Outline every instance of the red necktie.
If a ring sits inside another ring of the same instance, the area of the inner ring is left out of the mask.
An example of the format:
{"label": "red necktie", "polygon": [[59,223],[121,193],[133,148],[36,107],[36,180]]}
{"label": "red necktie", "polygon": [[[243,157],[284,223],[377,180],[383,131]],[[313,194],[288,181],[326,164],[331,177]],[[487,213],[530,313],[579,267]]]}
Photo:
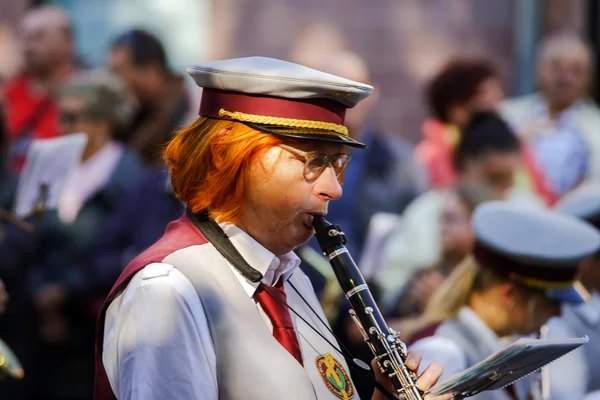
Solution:
{"label": "red necktie", "polygon": [[302,364],[302,357],[300,348],[296,333],[293,326],[290,312],[285,304],[273,297],[273,294],[286,303],[286,295],[281,284],[274,286],[270,286],[266,289],[262,282],[258,287],[254,296],[270,320],[273,326],[273,335],[278,342],[293,356]]}

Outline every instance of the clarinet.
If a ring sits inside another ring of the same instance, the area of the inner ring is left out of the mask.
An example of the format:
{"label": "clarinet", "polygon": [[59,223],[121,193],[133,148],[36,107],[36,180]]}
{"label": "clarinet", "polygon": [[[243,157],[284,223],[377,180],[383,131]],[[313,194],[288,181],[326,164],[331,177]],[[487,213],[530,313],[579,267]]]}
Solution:
{"label": "clarinet", "polygon": [[390,378],[396,395],[402,400],[423,400],[425,394],[419,390],[415,383],[417,379],[416,374],[408,369],[405,364],[406,356],[406,346],[399,338],[400,334],[387,326],[360,271],[345,246],[347,239],[339,226],[332,224],[319,215],[315,215],[313,222],[317,240],[324,254],[328,258],[341,287],[352,307],[349,312],[352,318],[359,328],[367,344],[373,353],[376,361],[382,373]]}

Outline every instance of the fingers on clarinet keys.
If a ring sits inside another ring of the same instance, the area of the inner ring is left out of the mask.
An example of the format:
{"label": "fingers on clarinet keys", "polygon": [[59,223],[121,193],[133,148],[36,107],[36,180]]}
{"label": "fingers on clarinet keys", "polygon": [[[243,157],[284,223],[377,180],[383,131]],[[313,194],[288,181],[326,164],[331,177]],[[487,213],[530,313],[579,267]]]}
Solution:
{"label": "fingers on clarinet keys", "polygon": [[433,400],[452,399],[453,397],[452,393],[445,394],[440,396],[434,396],[430,394],[427,394],[431,388],[435,385],[442,374],[443,370],[442,364],[436,362],[432,362],[423,372],[416,382],[417,387],[426,394],[424,398],[426,400]]}
{"label": "fingers on clarinet keys", "polygon": [[[415,384],[419,390],[426,394],[425,400],[434,400],[452,399],[452,394],[447,394],[440,396],[427,395],[428,391],[437,383],[443,372],[443,367],[441,363],[435,362],[431,362],[416,381]],[[418,371],[421,360],[420,354],[415,352],[409,352],[406,359],[405,364],[409,370],[415,373]]]}
{"label": "fingers on clarinet keys", "polygon": [[[443,371],[443,365],[437,362],[432,362],[415,382],[417,387],[424,395],[424,400],[450,400],[454,397],[452,393],[445,394],[440,396],[436,396],[427,393],[437,382],[441,376]],[[411,372],[416,373],[419,367],[421,361],[421,357],[418,353],[410,352],[407,357],[405,364]],[[386,378],[383,371],[381,371],[375,359],[374,359],[371,364],[376,376],[378,382],[382,384],[392,392],[392,388],[389,379]]]}

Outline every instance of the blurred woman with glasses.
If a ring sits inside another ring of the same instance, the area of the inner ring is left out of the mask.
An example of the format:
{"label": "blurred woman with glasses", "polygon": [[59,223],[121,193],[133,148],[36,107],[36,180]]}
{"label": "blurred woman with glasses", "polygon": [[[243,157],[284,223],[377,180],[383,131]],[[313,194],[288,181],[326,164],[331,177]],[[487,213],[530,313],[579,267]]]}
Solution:
{"label": "blurred woman with glasses", "polygon": [[63,186],[57,208],[46,210],[31,219],[36,231],[28,233],[15,232],[0,242],[0,247],[8,252],[18,252],[11,267],[26,271],[24,292],[29,298],[37,315],[34,337],[38,348],[35,363],[28,368],[29,387],[43,392],[44,398],[86,398],[93,388],[93,331],[95,314],[88,309],[94,293],[93,280],[84,268],[87,253],[103,223],[115,210],[127,185],[131,184],[142,168],[141,162],[135,154],[113,139],[115,132],[127,125],[132,115],[133,105],[125,88],[115,77],[96,71],[79,77],[65,84],[58,93],[60,126],[63,134],[83,133],[87,135],[87,142],[80,162],[69,175]]}

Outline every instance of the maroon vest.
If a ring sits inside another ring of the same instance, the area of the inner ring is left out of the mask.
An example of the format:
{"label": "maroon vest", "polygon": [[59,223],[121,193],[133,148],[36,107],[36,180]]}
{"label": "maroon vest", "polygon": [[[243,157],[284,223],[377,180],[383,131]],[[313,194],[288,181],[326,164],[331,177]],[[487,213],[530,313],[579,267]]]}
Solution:
{"label": "maroon vest", "polygon": [[105,316],[107,308],[116,297],[123,292],[133,276],[147,265],[156,262],[161,262],[167,256],[176,251],[190,246],[206,244],[207,240],[194,224],[185,216],[185,215],[169,224],[162,238],[132,261],[123,271],[104,302],[98,316],[96,331],[95,358],[95,377],[94,400],[115,400],[116,398],[111,388],[102,360],[102,356]]}

